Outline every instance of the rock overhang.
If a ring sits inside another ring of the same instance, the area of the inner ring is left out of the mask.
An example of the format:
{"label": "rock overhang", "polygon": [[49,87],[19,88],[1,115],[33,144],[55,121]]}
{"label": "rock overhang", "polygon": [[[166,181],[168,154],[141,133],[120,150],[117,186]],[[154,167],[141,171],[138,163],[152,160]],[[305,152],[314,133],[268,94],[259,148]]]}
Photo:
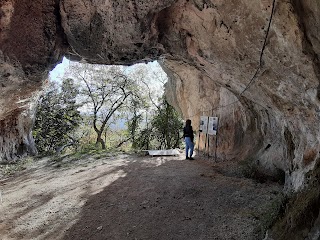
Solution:
{"label": "rock overhang", "polygon": [[[251,158],[272,175],[278,168],[287,173],[287,189],[298,189],[305,184],[305,173],[311,170],[319,157],[319,128],[317,124],[319,120],[319,55],[320,51],[319,38],[319,4],[313,1],[266,1],[254,2],[247,0],[226,2],[220,1],[179,0],[153,1],[85,1],[65,0],[27,1],[1,0],[0,67],[0,78],[1,103],[0,118],[4,126],[8,126],[6,119],[19,119],[21,114],[17,114],[17,109],[25,109],[24,113],[32,115],[32,110],[25,104],[28,99],[36,99],[37,93],[43,85],[49,70],[65,56],[73,59],[102,64],[130,64],[162,58],[161,64],[170,77],[167,87],[167,94],[172,104],[181,111],[186,118],[191,118],[196,126],[200,115],[216,115],[220,117],[221,122],[218,157],[225,160],[237,159],[242,160]],[[16,120],[16,126],[9,127],[18,130],[3,130],[2,143],[3,149],[0,158],[8,158],[18,156],[16,148],[21,145],[29,147],[33,144],[29,137],[32,125],[32,120]],[[254,79],[252,79],[259,66],[261,60],[261,68]],[[265,41],[265,48],[261,59],[261,52]],[[269,23],[271,24],[269,33],[267,33]]]}

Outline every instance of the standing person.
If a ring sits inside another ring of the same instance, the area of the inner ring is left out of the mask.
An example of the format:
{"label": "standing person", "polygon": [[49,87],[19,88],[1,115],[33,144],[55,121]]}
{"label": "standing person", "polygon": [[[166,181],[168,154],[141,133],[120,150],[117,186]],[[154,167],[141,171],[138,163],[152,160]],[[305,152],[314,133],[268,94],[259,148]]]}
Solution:
{"label": "standing person", "polygon": [[[193,129],[191,125],[191,121],[189,118],[186,122],[185,127],[183,129],[183,136],[185,140],[186,146],[186,159],[193,160],[195,159],[193,158],[192,158],[194,147],[193,139],[194,141]],[[189,151],[190,149],[190,153],[189,155]]]}

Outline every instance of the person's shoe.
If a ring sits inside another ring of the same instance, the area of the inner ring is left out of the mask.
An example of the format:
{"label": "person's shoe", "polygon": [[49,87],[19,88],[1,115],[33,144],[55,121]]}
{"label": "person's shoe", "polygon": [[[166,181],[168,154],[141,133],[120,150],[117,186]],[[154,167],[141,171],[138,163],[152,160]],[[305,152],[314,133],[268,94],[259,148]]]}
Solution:
{"label": "person's shoe", "polygon": [[187,156],[186,159],[187,160],[191,159]]}
{"label": "person's shoe", "polygon": [[190,157],[189,160],[196,160],[192,157]]}

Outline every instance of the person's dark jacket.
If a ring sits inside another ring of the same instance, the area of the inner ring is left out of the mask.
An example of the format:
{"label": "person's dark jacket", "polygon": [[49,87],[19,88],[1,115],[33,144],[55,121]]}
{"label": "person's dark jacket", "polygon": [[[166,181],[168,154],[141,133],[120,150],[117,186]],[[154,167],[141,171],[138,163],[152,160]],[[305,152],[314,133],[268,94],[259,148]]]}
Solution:
{"label": "person's dark jacket", "polygon": [[187,126],[183,128],[183,137],[190,137],[192,142],[193,142],[194,138],[192,126]]}

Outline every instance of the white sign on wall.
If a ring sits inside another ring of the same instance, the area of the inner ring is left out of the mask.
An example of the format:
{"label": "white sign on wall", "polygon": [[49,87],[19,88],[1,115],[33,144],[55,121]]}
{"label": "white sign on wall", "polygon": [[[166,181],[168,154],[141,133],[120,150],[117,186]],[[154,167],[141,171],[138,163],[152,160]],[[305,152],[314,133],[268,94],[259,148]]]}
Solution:
{"label": "white sign on wall", "polygon": [[199,131],[203,133],[207,133],[208,121],[208,116],[201,116],[200,119],[200,124]]}
{"label": "white sign on wall", "polygon": [[209,117],[208,130],[208,134],[211,135],[215,135],[217,134],[218,126],[218,117]]}

